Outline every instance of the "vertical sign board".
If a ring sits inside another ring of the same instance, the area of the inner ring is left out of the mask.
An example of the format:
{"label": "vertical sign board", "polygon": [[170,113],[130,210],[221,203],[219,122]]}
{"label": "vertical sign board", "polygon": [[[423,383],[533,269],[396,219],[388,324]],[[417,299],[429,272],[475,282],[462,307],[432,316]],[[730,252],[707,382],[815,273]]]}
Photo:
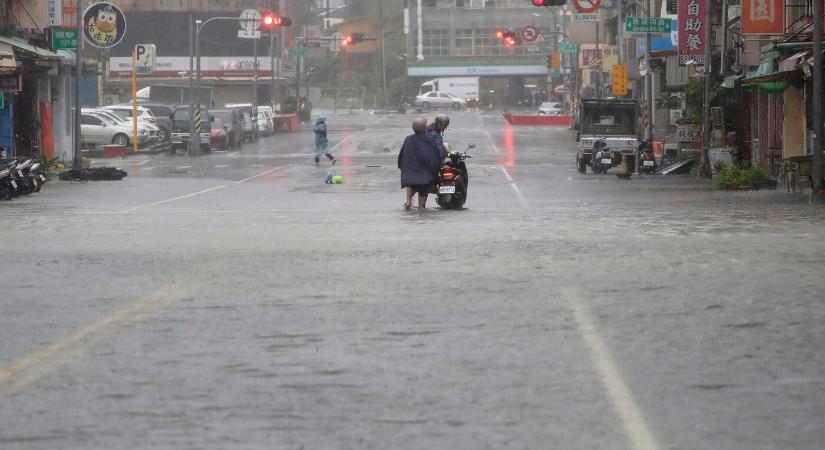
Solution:
{"label": "vertical sign board", "polygon": [[783,0],[743,0],[742,9],[742,32],[745,34],[780,34],[784,33],[784,7]]}
{"label": "vertical sign board", "polygon": [[48,0],[47,5],[48,23],[49,27],[58,27],[62,25],[63,15],[62,0]]}
{"label": "vertical sign board", "polygon": [[612,92],[614,95],[621,96],[627,95],[628,91],[628,66],[624,64],[612,65]]}
{"label": "vertical sign board", "polygon": [[678,0],[678,32],[679,42],[678,46],[679,60],[679,64],[684,65],[690,61],[694,61],[700,65],[704,65],[704,28],[706,24],[704,23],[706,7],[706,0]]}
{"label": "vertical sign board", "polygon": [[553,51],[551,55],[551,69],[554,70],[560,70],[561,68],[561,53],[557,51]]}

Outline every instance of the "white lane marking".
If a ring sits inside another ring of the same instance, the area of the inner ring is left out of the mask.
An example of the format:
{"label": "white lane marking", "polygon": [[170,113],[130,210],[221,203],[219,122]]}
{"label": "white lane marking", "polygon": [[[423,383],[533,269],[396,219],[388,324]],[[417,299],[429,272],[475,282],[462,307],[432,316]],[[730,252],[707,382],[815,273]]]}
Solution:
{"label": "white lane marking", "polygon": [[133,212],[142,209],[150,207],[168,203],[187,198],[224,188],[228,185],[220,185],[215,187],[214,187],[193,193],[172,198],[160,201],[138,206],[125,210],[125,212]]}
{"label": "white lane marking", "polygon": [[260,167],[264,167],[264,165],[262,164],[254,164],[256,165],[251,165],[248,167],[255,168]]}
{"label": "white lane marking", "polygon": [[230,166],[228,165],[216,165],[212,167],[217,169],[221,168],[226,168]]}
{"label": "white lane marking", "polygon": [[507,181],[511,187],[514,191],[522,207],[529,207],[529,204],[510,174],[504,166],[498,166],[504,175]]}
{"label": "white lane marking", "polygon": [[146,167],[140,169],[143,171],[147,171],[152,170],[157,168],[159,166],[149,166],[151,167]]}
{"label": "white lane marking", "polygon": [[488,130],[485,129],[484,131],[486,134],[497,155],[501,152],[500,151],[498,147],[495,143],[491,135]]}
{"label": "white lane marking", "polygon": [[614,409],[621,419],[624,430],[634,449],[654,450],[658,448],[656,441],[647,424],[640,409],[623,379],[611,353],[598,331],[589,308],[582,300],[578,288],[567,288],[562,290],[562,294],[566,299],[578,325],[579,332],[590,352],[590,356],[599,373],[602,383],[606,389]]}
{"label": "white lane marking", "polygon": [[274,168],[273,168],[256,175],[247,178],[233,183],[238,184],[244,183],[253,179],[258,178],[279,170],[287,166],[279,166]]}
{"label": "white lane marking", "polygon": [[350,135],[339,142],[331,148],[329,149],[329,153],[330,153],[338,148],[342,145],[350,140],[354,137],[355,133],[350,134]]}
{"label": "white lane marking", "polygon": [[188,165],[184,166],[176,166],[176,170],[181,170],[191,168],[194,166]]}

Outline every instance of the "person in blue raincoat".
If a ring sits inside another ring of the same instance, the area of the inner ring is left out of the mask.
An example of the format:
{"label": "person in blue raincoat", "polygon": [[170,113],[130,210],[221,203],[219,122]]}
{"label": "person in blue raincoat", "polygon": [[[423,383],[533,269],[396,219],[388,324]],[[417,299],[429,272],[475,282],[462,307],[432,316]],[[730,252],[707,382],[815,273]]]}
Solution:
{"label": "person in blue raincoat", "polygon": [[320,156],[325,155],[331,162],[333,166],[337,161],[331,153],[329,153],[328,148],[327,128],[324,116],[317,119],[317,120],[313,130],[315,134],[315,138],[316,152],[314,160],[316,166],[319,166]]}
{"label": "person in blue raincoat", "polygon": [[450,121],[449,117],[445,114],[438,114],[430,125],[427,126],[426,134],[433,142],[437,147],[440,160],[443,161],[447,155],[443,139],[443,134],[449,125]]}
{"label": "person in blue raincoat", "polygon": [[405,210],[410,210],[413,196],[418,193],[418,209],[425,209],[428,194],[432,191],[436,183],[442,160],[439,156],[439,151],[431,139],[426,135],[427,123],[425,118],[415,118],[412,124],[414,133],[406,138],[398,155],[398,167],[401,171],[401,187],[405,189],[406,201],[403,206]]}

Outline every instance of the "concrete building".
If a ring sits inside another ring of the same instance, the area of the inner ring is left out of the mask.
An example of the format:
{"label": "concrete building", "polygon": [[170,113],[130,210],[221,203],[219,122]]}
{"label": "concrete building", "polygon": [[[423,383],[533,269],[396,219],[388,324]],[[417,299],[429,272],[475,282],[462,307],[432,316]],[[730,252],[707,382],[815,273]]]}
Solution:
{"label": "concrete building", "polygon": [[[547,57],[556,47],[559,40],[559,32],[565,29],[566,15],[562,8],[537,8],[528,0],[410,0],[405,12],[405,31],[407,35],[407,56],[410,84],[415,86],[434,77],[466,76],[480,76],[479,92],[482,105],[515,105],[519,100],[530,99],[531,105],[534,92],[550,91],[563,82],[562,72],[551,73],[547,66]],[[509,48],[495,35],[498,30],[515,32],[520,42]]]}

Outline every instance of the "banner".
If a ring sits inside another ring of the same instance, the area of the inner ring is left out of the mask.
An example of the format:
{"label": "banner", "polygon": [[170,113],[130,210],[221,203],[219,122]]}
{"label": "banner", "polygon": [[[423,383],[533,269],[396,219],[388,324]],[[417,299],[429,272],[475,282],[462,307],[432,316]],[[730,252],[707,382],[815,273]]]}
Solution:
{"label": "banner", "polygon": [[690,61],[694,61],[700,65],[704,65],[704,53],[705,41],[704,43],[706,0],[678,0],[678,42],[679,64],[684,65]]}
{"label": "banner", "polygon": [[745,34],[780,34],[784,33],[784,9],[783,0],[743,0],[742,9],[742,32]]}

